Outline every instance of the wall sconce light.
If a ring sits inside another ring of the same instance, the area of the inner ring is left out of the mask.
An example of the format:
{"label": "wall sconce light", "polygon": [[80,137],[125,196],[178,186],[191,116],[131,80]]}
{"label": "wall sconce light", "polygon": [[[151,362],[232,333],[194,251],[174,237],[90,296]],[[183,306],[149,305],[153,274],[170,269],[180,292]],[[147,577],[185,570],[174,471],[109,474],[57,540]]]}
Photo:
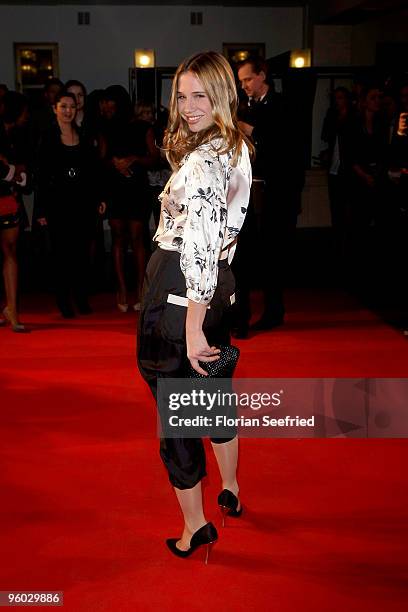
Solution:
{"label": "wall sconce light", "polygon": [[296,50],[292,50],[290,56],[290,68],[306,68],[311,66],[311,49],[298,49]]}
{"label": "wall sconce light", "polygon": [[136,49],[134,55],[134,59],[135,67],[140,68],[155,68],[155,51],[152,49]]}
{"label": "wall sconce light", "polygon": [[242,51],[236,51],[232,57],[233,61],[238,62],[240,62],[246,60],[249,56],[249,51],[245,50],[240,50]]}

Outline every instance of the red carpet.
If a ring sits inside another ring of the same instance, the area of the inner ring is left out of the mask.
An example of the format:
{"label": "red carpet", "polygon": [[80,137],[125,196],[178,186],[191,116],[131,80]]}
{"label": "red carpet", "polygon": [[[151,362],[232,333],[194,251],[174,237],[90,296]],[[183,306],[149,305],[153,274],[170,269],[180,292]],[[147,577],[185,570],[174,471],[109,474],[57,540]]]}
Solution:
{"label": "red carpet", "polygon": [[[405,440],[242,440],[240,482],[245,511],[241,520],[230,520],[223,530],[215,501],[220,485],[211,452],[205,486],[206,514],[218,526],[220,538],[206,567],[199,552],[184,562],[169,555],[163,539],[180,534],[181,518],[158,455],[154,405],[135,368],[135,315],[111,312],[110,296],[97,299],[98,314],[69,321],[61,320],[46,300],[26,304],[24,320],[34,329],[27,337],[0,328],[1,414],[1,590],[63,590],[65,611],[206,610],[347,611],[405,611],[407,599],[407,444]],[[239,342],[242,355],[237,375],[247,377],[367,376],[408,377],[408,341],[343,294],[295,292],[290,296],[288,322],[283,328]]]}

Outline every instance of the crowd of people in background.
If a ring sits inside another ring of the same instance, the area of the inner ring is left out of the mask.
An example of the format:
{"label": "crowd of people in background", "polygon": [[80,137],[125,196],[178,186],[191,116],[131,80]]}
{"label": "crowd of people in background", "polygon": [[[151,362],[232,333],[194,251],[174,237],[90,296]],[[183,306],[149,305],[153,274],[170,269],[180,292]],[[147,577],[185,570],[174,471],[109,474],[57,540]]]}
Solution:
{"label": "crowd of people in background", "polygon": [[[112,239],[112,251],[117,290],[117,308],[124,313],[130,306],[125,271],[125,254],[131,246],[135,297],[132,306],[137,311],[140,307],[140,296],[150,239],[148,224],[152,211],[157,222],[158,214],[155,200],[170,176],[169,166],[159,151],[166,121],[156,121],[153,105],[138,103],[135,108],[127,91],[119,85],[87,94],[85,86],[77,80],[71,80],[64,84],[54,77],[45,85],[41,102],[31,108],[25,96],[0,86],[0,189],[15,200],[15,211],[0,210],[0,233],[4,262],[4,279],[7,306],[3,314],[12,324],[14,331],[27,331],[24,325],[20,323],[17,310],[17,241],[20,229],[28,223],[22,199],[23,191],[34,191],[33,232],[37,227],[46,228],[50,249],[49,256],[52,263],[52,285],[55,291],[57,305],[63,318],[73,318],[77,314],[90,314],[92,310],[88,300],[90,281],[90,268],[101,227],[101,217],[108,218]],[[26,177],[30,177],[30,187],[19,182],[23,170]]]}
{"label": "crowd of people in background", "polygon": [[[48,232],[53,283],[57,305],[64,319],[93,312],[89,303],[90,271],[102,230],[102,218],[108,219],[111,232],[113,268],[116,281],[116,304],[119,311],[138,310],[145,267],[151,248],[149,227],[158,225],[160,207],[159,196],[170,176],[170,169],[160,149],[167,120],[165,109],[155,110],[152,104],[140,101],[134,106],[127,90],[118,84],[89,94],[79,80],[60,81],[54,77],[45,84],[40,103],[34,104],[23,95],[0,85],[0,242],[3,259],[3,275],[6,306],[0,324],[11,323],[14,332],[28,331],[18,316],[18,267],[17,244],[21,229],[28,225]],[[347,283],[355,288],[372,283],[374,292],[378,273],[393,279],[394,261],[406,261],[406,243],[408,223],[408,80],[382,84],[365,82],[362,78],[351,91],[344,87],[336,87],[324,123],[322,138],[324,146],[320,161],[328,171],[328,186],[336,262]],[[247,337],[250,316],[249,295],[251,280],[245,275],[247,253],[259,251],[263,267],[260,274],[266,309],[258,324],[258,329],[267,329],[283,323],[284,311],[282,294],[284,283],[280,261],[299,212],[305,170],[294,163],[298,147],[280,94],[276,93],[263,62],[247,60],[236,71],[243,95],[240,108],[240,127],[254,142],[257,152],[254,168],[251,211],[238,246],[235,268],[239,298],[235,333],[239,337]],[[129,246],[132,254],[132,301],[125,271],[125,259]],[[28,220],[22,196],[32,192],[34,196],[33,219]],[[401,301],[406,300],[406,291],[401,291]]]}
{"label": "crowd of people in background", "polygon": [[325,118],[322,135],[323,144],[322,161],[328,172],[328,186],[336,261],[338,269],[349,286],[369,296],[374,305],[380,305],[392,296],[398,301],[402,314],[401,327],[408,329],[408,312],[407,291],[401,276],[405,274],[405,266],[407,261],[408,215],[408,80],[396,79],[394,83],[356,82],[354,92],[340,86],[334,90],[332,103]]}

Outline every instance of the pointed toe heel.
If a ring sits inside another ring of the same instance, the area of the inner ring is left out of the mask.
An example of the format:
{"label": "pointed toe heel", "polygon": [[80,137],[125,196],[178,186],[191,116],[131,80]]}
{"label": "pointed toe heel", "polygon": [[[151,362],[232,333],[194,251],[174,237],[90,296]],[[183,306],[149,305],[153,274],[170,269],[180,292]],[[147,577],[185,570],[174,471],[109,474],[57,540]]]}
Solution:
{"label": "pointed toe heel", "polygon": [[218,496],[218,504],[220,508],[222,515],[222,526],[225,527],[226,515],[234,518],[239,518],[242,514],[242,503],[239,511],[237,509],[239,502],[238,498],[230,491],[228,489],[224,489]]}
{"label": "pointed toe heel", "polygon": [[196,550],[201,546],[205,546],[205,557],[204,561],[207,565],[212,545],[215,543],[218,538],[218,534],[216,529],[212,523],[208,523],[194,533],[190,541],[190,548],[184,551],[178,548],[176,544],[180,540],[177,538],[166,539],[166,543],[170,551],[176,556],[180,558],[187,558]]}

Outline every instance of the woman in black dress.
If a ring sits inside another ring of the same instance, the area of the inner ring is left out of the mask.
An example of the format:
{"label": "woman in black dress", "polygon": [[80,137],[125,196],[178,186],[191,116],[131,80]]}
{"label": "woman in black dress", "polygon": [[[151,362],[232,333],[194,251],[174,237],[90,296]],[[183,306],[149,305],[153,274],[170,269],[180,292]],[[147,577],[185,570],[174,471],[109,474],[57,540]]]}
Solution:
{"label": "woman in black dress", "polygon": [[357,228],[366,229],[373,220],[378,221],[383,209],[382,197],[384,192],[384,184],[386,176],[386,164],[388,140],[387,125],[381,112],[381,90],[375,85],[368,85],[362,89],[360,97],[360,112],[356,117],[350,129],[347,145],[348,149],[347,154],[351,165],[353,202],[352,219]]}
{"label": "woman in black dress", "polygon": [[117,304],[120,311],[125,313],[128,309],[128,300],[124,269],[124,251],[130,238],[136,275],[136,297],[134,309],[139,311],[141,290],[143,281],[146,260],[145,245],[145,230],[151,211],[147,170],[153,167],[159,157],[159,152],[155,144],[154,133],[149,123],[134,119],[129,95],[114,85],[105,92],[105,101],[109,106],[110,112],[104,122],[102,129],[102,157],[105,163],[107,186],[107,213],[112,233],[112,250],[117,281]]}
{"label": "woman in black dress", "polygon": [[93,235],[97,213],[103,214],[106,206],[102,201],[101,175],[95,150],[85,142],[81,142],[75,123],[76,101],[74,94],[63,91],[56,99],[54,109],[58,127],[44,135],[39,150],[35,213],[39,223],[48,226],[53,254],[54,276],[57,304],[64,318],[71,318],[75,316],[72,299],[73,298],[80,314],[89,314],[91,310],[88,301],[90,241]]}

